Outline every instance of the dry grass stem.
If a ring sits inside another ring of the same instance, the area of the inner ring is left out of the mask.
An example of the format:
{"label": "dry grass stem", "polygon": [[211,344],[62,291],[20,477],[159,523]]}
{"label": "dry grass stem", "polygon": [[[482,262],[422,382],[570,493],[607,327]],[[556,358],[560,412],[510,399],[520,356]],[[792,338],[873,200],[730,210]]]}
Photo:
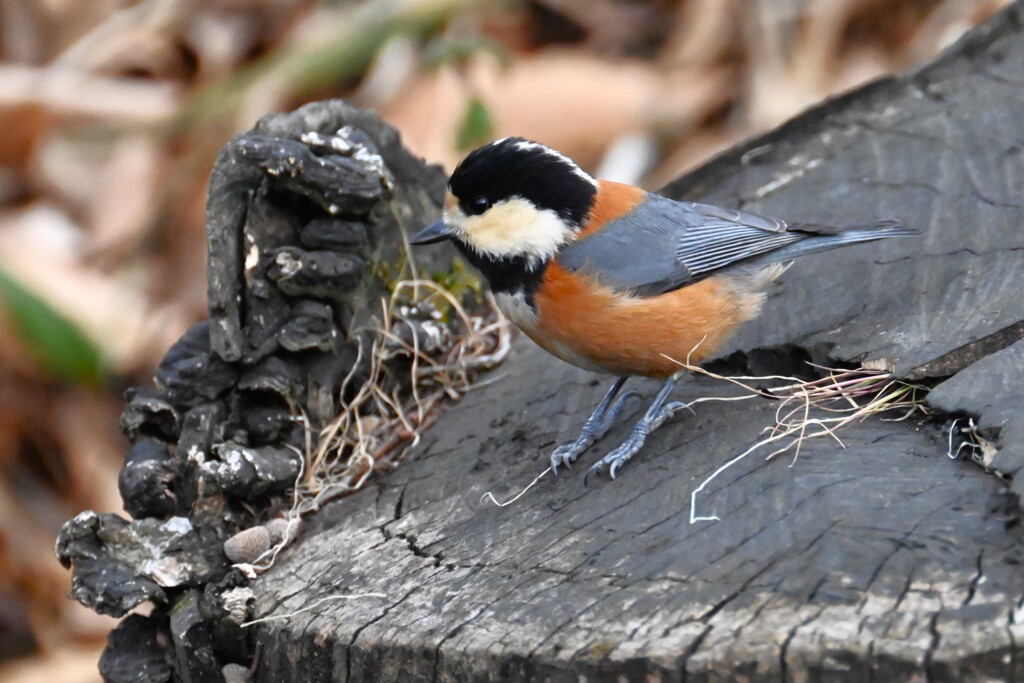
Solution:
{"label": "dry grass stem", "polygon": [[[968,450],[972,461],[988,470],[992,464],[992,460],[998,451],[994,442],[982,436],[979,428],[972,417],[966,418],[967,426],[957,429],[957,425],[965,420],[965,418],[954,419],[949,428],[947,456],[951,459],[958,459],[962,451]],[[961,440],[954,450],[954,437],[958,435]]]}
{"label": "dry grass stem", "polygon": [[[764,427],[763,438],[713,471],[691,494],[690,524],[700,521],[720,521],[716,515],[702,516],[697,514],[697,497],[716,478],[751,454],[769,445],[777,445],[766,456],[766,461],[789,451],[794,455],[790,467],[796,462],[805,440],[820,437],[831,437],[840,447],[846,447],[836,433],[848,425],[891,411],[901,411],[894,421],[906,420],[916,412],[927,413],[923,400],[928,389],[922,385],[907,383],[884,371],[865,369],[837,369],[814,365],[818,369],[828,374],[814,381],[779,375],[727,377],[692,364],[688,358],[686,362],[672,360],[688,371],[738,386],[748,393],[734,397],[701,397],[690,403],[714,400],[742,400],[760,396],[779,401],[774,417],[774,424]],[[764,389],[754,387],[751,382],[765,383],[782,382]]]}
{"label": "dry grass stem", "polygon": [[485,492],[480,500],[482,502],[486,499],[490,500],[496,507],[505,507],[514,503],[524,495],[538,483],[541,478],[553,471],[549,466],[539,474],[525,487],[518,493],[504,502],[499,502],[490,490]]}
{"label": "dry grass stem", "polygon": [[[360,489],[374,472],[393,466],[435,421],[444,400],[456,401],[471,388],[476,374],[502,362],[511,348],[511,330],[488,293],[485,312],[472,316],[453,295],[437,283],[427,280],[404,280],[395,284],[391,296],[382,302],[378,326],[355,333],[370,332],[371,341],[361,339],[355,364],[340,386],[341,411],[317,434],[303,413],[292,418],[304,428],[305,445],[288,515],[289,524],[286,536],[250,565],[237,565],[246,575],[255,576],[271,568],[279,552],[294,538],[298,520],[336,498]],[[396,368],[405,368],[406,376],[395,377]],[[448,312],[447,323],[441,310]]]}
{"label": "dry grass stem", "polygon": [[[724,376],[693,364],[691,358],[705,340],[701,340],[688,354],[685,362],[669,358],[686,370],[740,387],[746,393],[736,396],[713,396],[697,397],[685,406],[690,409],[698,403],[718,401],[742,401],[761,397],[779,401],[774,417],[774,423],[763,430],[766,436],[718,468],[691,493],[690,524],[700,521],[720,521],[718,516],[701,516],[697,514],[697,496],[716,478],[752,453],[772,444],[778,444],[765,458],[770,459],[787,452],[793,452],[792,466],[797,460],[804,440],[826,436],[832,438],[841,447],[846,447],[836,432],[847,426],[872,416],[893,411],[903,411],[891,421],[904,421],[917,412],[927,412],[923,400],[927,387],[898,380],[888,372],[861,368],[844,370],[810,364],[827,375],[818,379],[806,380],[784,375],[744,376]],[[550,469],[546,469],[517,494],[505,502],[499,502],[489,490],[482,496],[501,508],[514,503],[538,483]],[[775,383],[765,389],[754,387],[755,383]],[[826,417],[815,416],[818,412],[826,413]],[[961,449],[970,445],[961,444]]]}

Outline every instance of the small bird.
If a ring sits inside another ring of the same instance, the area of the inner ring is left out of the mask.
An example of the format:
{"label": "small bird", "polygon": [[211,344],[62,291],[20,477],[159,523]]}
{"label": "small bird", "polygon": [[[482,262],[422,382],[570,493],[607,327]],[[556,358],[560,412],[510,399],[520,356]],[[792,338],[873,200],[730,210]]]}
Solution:
{"label": "small bird", "polygon": [[441,219],[420,231],[410,242],[419,246],[450,239],[465,258],[487,278],[500,310],[541,348],[578,367],[618,377],[574,440],[557,447],[549,458],[553,472],[569,465],[607,432],[634,391],[618,395],[629,376],[663,377],[664,384],[627,439],[592,466],[586,476],[606,469],[611,477],[642,447],[648,435],[686,404],[666,400],[682,373],[676,358],[695,363],[715,352],[739,325],[760,313],[767,285],[800,256],[852,244],[918,233],[892,220],[840,227],[788,222],[706,204],[672,200],[629,185],[593,178],[567,157],[539,143],[512,137],[494,141],[469,153],[450,175]]}

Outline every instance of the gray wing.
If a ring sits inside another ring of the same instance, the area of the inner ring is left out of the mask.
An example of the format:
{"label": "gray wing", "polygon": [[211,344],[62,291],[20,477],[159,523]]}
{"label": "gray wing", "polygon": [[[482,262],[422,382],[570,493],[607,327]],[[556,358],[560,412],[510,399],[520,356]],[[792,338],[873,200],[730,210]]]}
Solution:
{"label": "gray wing", "polygon": [[558,262],[568,269],[588,272],[615,289],[643,296],[665,292],[700,279],[713,272],[786,246],[809,236],[806,232],[794,232],[784,221],[698,203],[675,201],[651,194],[628,215],[607,224],[600,230],[566,246],[558,255]]}

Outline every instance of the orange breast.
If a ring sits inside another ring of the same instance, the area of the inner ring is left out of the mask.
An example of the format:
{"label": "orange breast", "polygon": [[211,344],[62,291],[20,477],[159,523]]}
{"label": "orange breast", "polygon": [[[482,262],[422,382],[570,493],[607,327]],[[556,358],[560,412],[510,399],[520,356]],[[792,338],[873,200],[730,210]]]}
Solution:
{"label": "orange breast", "polygon": [[[762,295],[744,291],[722,277],[712,277],[669,293],[647,298],[635,298],[621,295],[583,275],[567,271],[554,262],[547,267],[542,285],[534,295],[538,315],[537,328],[531,336],[549,350],[563,347],[610,373],[664,377],[681,369],[671,358],[696,363],[716,350],[740,324],[757,314]],[[555,353],[570,362],[575,362],[565,354]]]}

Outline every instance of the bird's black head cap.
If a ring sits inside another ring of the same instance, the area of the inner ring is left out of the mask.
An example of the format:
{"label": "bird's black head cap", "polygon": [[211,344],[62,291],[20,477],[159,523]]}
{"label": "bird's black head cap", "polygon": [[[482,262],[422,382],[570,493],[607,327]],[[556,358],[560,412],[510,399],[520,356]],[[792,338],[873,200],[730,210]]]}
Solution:
{"label": "bird's black head cap", "polygon": [[500,201],[514,197],[526,199],[539,209],[552,210],[564,219],[576,225],[581,225],[590,209],[597,188],[595,180],[583,171],[570,159],[543,145],[516,137],[510,137],[490,143],[469,153],[456,168],[449,179],[449,189],[458,200],[462,211],[467,215],[479,214]]}

